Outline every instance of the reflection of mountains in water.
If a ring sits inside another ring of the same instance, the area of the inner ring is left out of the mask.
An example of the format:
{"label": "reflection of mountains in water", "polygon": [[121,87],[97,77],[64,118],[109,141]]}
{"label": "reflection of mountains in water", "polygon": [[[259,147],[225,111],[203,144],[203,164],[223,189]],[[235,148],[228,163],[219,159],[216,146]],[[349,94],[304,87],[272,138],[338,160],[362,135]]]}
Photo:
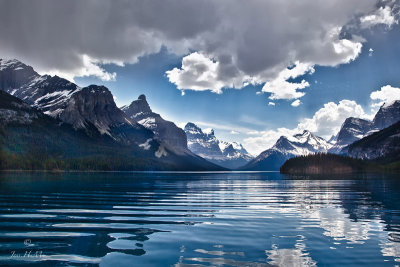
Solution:
{"label": "reflection of mountains in water", "polygon": [[336,249],[341,251],[377,243],[380,255],[400,258],[399,227],[400,223],[398,208],[400,201],[400,185],[393,180],[369,179],[343,180],[286,180],[278,173],[224,173],[218,174],[195,173],[138,173],[100,174],[3,174],[0,180],[0,223],[2,227],[0,245],[9,245],[1,251],[0,264],[11,248],[20,253],[25,252],[24,239],[31,238],[33,250],[43,250],[45,257],[41,259],[56,262],[68,261],[84,264],[97,264],[101,261],[105,265],[136,263],[159,265],[167,258],[169,265],[185,266],[189,264],[208,265],[259,266],[263,264],[311,266],[321,264],[315,251]]}

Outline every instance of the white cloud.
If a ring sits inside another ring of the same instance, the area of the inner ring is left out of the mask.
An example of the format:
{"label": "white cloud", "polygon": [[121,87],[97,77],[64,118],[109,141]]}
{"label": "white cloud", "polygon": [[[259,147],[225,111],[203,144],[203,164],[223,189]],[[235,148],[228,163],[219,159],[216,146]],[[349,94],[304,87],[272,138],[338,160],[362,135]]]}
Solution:
{"label": "white cloud", "polygon": [[394,24],[396,24],[399,22],[394,18],[396,17],[392,14],[392,10],[391,7],[387,6],[385,7],[381,7],[377,10],[370,14],[362,17],[360,19],[362,29],[363,28],[369,28],[376,25],[381,24],[383,24],[389,27],[390,27]]}
{"label": "white cloud", "polygon": [[309,83],[303,80],[299,83],[292,82],[288,82],[287,80],[296,78],[303,75],[307,73],[313,73],[314,69],[312,65],[296,61],[294,67],[285,69],[278,74],[276,78],[271,81],[266,82],[262,89],[262,92],[267,92],[271,93],[270,99],[293,99],[302,97],[306,93],[297,91],[300,89],[303,89],[309,86]]}
{"label": "white cloud", "polygon": [[229,80],[223,80],[219,74],[221,71],[219,62],[211,58],[200,52],[194,52],[182,58],[182,64],[181,68],[175,68],[165,72],[170,82],[175,84],[179,90],[185,90],[204,91],[208,90],[221,95],[223,88],[240,88],[254,82],[244,75],[239,75]]}
{"label": "white cloud", "polygon": [[273,102],[269,102],[268,105],[271,106],[275,106],[275,103]]}
{"label": "white cloud", "polygon": [[[219,79],[218,75],[220,63],[216,61],[199,52],[195,52],[185,56],[182,60],[182,68],[175,68],[166,72],[168,78],[170,82],[175,84],[177,88],[183,91],[188,89],[196,91],[202,91],[209,90],[213,92],[218,94],[222,93],[222,88],[227,87],[232,87],[236,86],[231,82],[227,83]],[[243,81],[240,86],[243,86]]]}
{"label": "white cloud", "polygon": [[400,88],[393,87],[389,85],[384,86],[380,88],[382,89],[373,92],[370,94],[370,98],[375,101],[378,101],[373,104],[373,106],[380,106],[385,103],[389,105],[392,101],[400,99]]}
{"label": "white cloud", "polygon": [[230,134],[235,135],[239,134],[239,132],[232,130],[230,133]]}
{"label": "white cloud", "polygon": [[294,101],[290,104],[292,105],[290,106],[297,107],[301,104],[301,101],[298,99]]}
{"label": "white cloud", "polygon": [[337,104],[333,102],[328,102],[321,108],[310,118],[303,118],[294,129],[283,128],[279,128],[276,130],[270,130],[255,132],[252,135],[258,134],[258,136],[245,138],[243,143],[249,152],[256,155],[274,145],[278,138],[283,135],[287,136],[296,134],[304,130],[308,130],[319,136],[327,139],[338,132],[345,119],[349,117],[353,117],[368,118],[368,115],[364,111],[362,107],[354,101],[348,100],[340,100]]}
{"label": "white cloud", "polygon": [[57,75],[68,80],[74,82],[74,77],[82,77],[93,76],[97,77],[103,81],[115,81],[117,75],[115,72],[109,73],[99,66],[100,62],[96,60],[92,59],[87,55],[82,55],[82,64],[76,65],[76,68],[71,71],[64,71],[56,69],[51,69],[41,73],[44,74]]}
{"label": "white cloud", "polygon": [[342,100],[337,104],[333,102],[328,102],[320,109],[314,114],[312,118],[308,118],[301,120],[297,127],[298,131],[308,130],[316,134],[321,137],[328,138],[339,131],[340,127],[346,118],[351,117],[367,118],[367,115],[361,105],[358,104],[354,101],[344,99],[346,100]]}

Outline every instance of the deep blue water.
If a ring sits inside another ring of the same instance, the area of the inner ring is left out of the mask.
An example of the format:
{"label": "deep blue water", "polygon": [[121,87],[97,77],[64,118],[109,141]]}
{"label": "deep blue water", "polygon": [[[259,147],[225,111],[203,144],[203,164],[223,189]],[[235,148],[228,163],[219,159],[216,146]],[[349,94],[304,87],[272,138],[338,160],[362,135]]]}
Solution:
{"label": "deep blue water", "polygon": [[400,176],[367,175],[347,177],[286,177],[277,173],[82,173],[63,174],[37,173],[1,173],[0,181],[0,265],[29,264],[40,266],[137,266],[310,266],[391,266],[400,264]]}

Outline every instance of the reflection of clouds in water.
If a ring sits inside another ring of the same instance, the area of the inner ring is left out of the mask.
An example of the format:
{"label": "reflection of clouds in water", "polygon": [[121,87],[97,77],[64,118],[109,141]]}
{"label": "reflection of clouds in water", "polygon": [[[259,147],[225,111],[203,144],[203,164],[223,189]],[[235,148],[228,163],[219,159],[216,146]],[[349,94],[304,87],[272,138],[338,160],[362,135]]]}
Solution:
{"label": "reflection of clouds in water", "polygon": [[233,252],[217,251],[209,251],[202,249],[196,249],[195,252],[207,254],[212,255],[218,256],[231,255],[236,255],[244,257],[244,252]]}
{"label": "reflection of clouds in water", "polygon": [[272,250],[267,250],[266,253],[269,260],[271,260],[270,264],[278,266],[299,266],[297,267],[306,266],[317,266],[317,264],[309,255],[309,254],[304,252],[305,246],[304,244],[298,243],[295,248],[287,249],[288,248],[280,249],[275,245],[273,245]]}
{"label": "reflection of clouds in water", "polygon": [[[222,250],[214,250],[210,251],[203,249],[195,249],[194,252],[201,255],[197,257],[180,257],[178,262],[174,267],[199,266],[208,266],[209,263],[213,266],[234,266],[238,267],[253,266],[261,267],[274,265],[275,266],[317,266],[317,263],[309,255],[305,250],[304,237],[300,236],[301,239],[296,241],[294,248],[286,249],[288,248],[279,249],[277,245],[272,245],[272,250],[267,250],[265,251],[267,258],[265,261],[257,261],[251,262],[233,258],[240,258],[245,259],[246,256],[244,252],[228,251],[222,251],[223,245],[214,245],[213,248],[219,248]],[[215,257],[203,257],[209,255]]]}
{"label": "reflection of clouds in water", "polygon": [[210,266],[208,265],[202,265],[203,263],[212,264],[212,266],[224,266],[245,267],[265,267],[270,266],[272,265],[266,263],[260,262],[255,262],[241,261],[232,259],[224,258],[210,258],[198,257],[194,257],[192,258],[185,258],[186,262],[187,261],[197,262],[201,264],[194,264],[196,265],[185,263],[179,263],[175,264],[175,267],[198,266]]}
{"label": "reflection of clouds in water", "polygon": [[381,251],[383,256],[394,257],[396,262],[400,262],[400,243],[399,234],[397,233],[388,233],[388,239],[387,239],[380,243]]}
{"label": "reflection of clouds in water", "polygon": [[[234,266],[238,267],[253,266],[261,267],[266,266],[271,266],[264,262],[253,262],[238,260],[229,257],[240,257],[242,258],[246,256],[244,252],[216,250],[209,251],[204,249],[195,249],[194,252],[202,256],[204,257],[190,257],[184,258],[182,256],[179,258],[179,262],[175,264],[175,267],[198,266],[208,266],[209,263],[214,266]],[[213,247],[217,249],[221,249],[224,247],[221,245],[214,245]],[[212,257],[205,257],[203,256],[214,256]],[[191,263],[195,261],[195,264]],[[207,265],[202,265],[206,263]]]}
{"label": "reflection of clouds in water", "polygon": [[[379,219],[365,221],[355,221],[350,218],[349,214],[345,213],[345,209],[340,206],[344,203],[341,194],[339,193],[342,189],[339,187],[339,192],[337,186],[344,186],[337,181],[292,181],[286,189],[284,202],[279,194],[281,188],[266,194],[265,199],[271,200],[271,204],[265,205],[252,205],[251,208],[260,209],[274,213],[280,213],[287,217],[300,216],[302,220],[299,230],[308,227],[318,227],[324,230],[324,235],[332,238],[336,241],[345,240],[351,243],[355,243],[362,244],[371,237],[371,231],[376,230],[382,231],[384,226]],[[275,199],[267,199],[271,196],[275,195]],[[351,181],[339,181],[344,183],[348,183]],[[260,203],[264,198],[260,197]],[[361,205],[357,208],[363,208]]]}
{"label": "reflection of clouds in water", "polygon": [[340,240],[345,240],[351,243],[355,243],[362,244],[369,239],[371,234],[371,230],[378,228],[384,228],[378,221],[352,221],[342,208],[332,207],[325,208],[319,209],[312,213],[308,213],[302,218],[306,218],[308,220],[313,219],[319,222],[319,227],[325,230],[324,235],[332,238],[337,241]]}

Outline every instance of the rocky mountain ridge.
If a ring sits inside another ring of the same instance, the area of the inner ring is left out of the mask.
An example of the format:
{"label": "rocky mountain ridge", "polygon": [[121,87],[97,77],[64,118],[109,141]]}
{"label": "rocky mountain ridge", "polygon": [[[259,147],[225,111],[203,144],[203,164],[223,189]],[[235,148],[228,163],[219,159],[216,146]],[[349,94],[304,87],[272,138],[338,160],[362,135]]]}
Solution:
{"label": "rocky mountain ridge", "polygon": [[154,132],[156,138],[157,138],[171,147],[175,148],[178,153],[188,153],[189,151],[187,145],[187,138],[185,133],[182,129],[178,127],[172,122],[164,120],[159,114],[153,112],[150,107],[148,103],[145,95],[140,95],[137,100],[133,101],[130,105],[122,107],[121,110],[132,120],[137,122],[142,125],[146,128]]}
{"label": "rocky mountain ridge", "polygon": [[189,149],[194,153],[210,161],[227,168],[235,169],[245,164],[253,158],[246,150],[242,145],[236,142],[227,142],[219,140],[215,135],[214,130],[210,129],[207,131],[203,130],[194,123],[189,122],[185,125],[184,130],[187,136],[188,144]]}
{"label": "rocky mountain ridge", "polygon": [[[44,116],[49,116],[63,125],[70,125],[75,131],[84,132],[87,137],[98,140],[108,140],[106,144],[112,147],[123,146],[128,147],[131,152],[135,151],[136,157],[141,154],[143,158],[147,158],[157,163],[151,163],[166,169],[171,168],[185,169],[189,168],[198,169],[223,169],[195,155],[187,149],[183,151],[172,144],[160,139],[152,130],[145,127],[129,117],[117,107],[110,91],[104,86],[91,85],[81,88],[73,83],[59,77],[46,75],[41,76],[30,67],[16,60],[0,60],[0,91],[4,92],[0,97],[5,98],[12,95],[24,101],[25,105],[31,107]],[[15,110],[5,109],[1,114],[2,121],[17,121],[21,127],[21,118]],[[95,150],[99,155],[105,156],[101,150]],[[60,153],[69,148],[59,148]],[[53,127],[52,129],[57,132],[59,128]],[[17,143],[22,140],[11,139]],[[183,138],[182,144],[187,141]],[[27,127],[33,127],[35,123]],[[186,167],[182,164],[186,161]],[[30,119],[28,115],[26,120]]]}
{"label": "rocky mountain ridge", "polygon": [[354,142],[396,123],[400,118],[400,100],[395,100],[388,103],[382,105],[374,117],[372,121],[366,120],[364,119],[351,117],[346,119],[342,125],[341,128],[336,136],[336,141],[334,145],[329,152],[333,153],[337,153],[346,154],[346,147]]}
{"label": "rocky mountain ridge", "polygon": [[239,169],[244,170],[268,170],[272,171],[274,170],[278,170],[286,160],[293,157],[302,155],[306,155],[318,152],[326,152],[333,146],[329,142],[324,139],[320,137],[316,136],[310,132],[305,130],[303,133],[297,134],[293,136],[281,136],[277,141],[274,146],[264,151],[259,155],[244,166]]}

